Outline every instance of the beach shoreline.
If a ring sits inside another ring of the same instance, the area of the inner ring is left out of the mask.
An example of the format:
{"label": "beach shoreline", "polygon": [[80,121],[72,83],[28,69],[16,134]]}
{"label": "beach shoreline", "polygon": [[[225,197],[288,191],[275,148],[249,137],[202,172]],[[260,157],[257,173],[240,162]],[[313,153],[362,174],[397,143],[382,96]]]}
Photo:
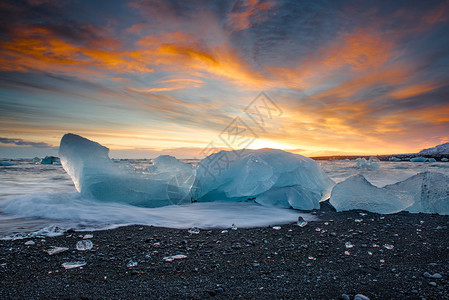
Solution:
{"label": "beach shoreline", "polygon": [[[391,215],[382,215],[358,211],[343,212],[317,211],[318,221],[312,221],[302,228],[294,224],[254,228],[200,230],[199,234],[192,234],[187,230],[135,225],[109,230],[88,232],[68,231],[63,236],[0,241],[0,298],[5,299],[41,298],[66,299],[118,299],[137,298],[160,299],[201,299],[205,298],[232,299],[236,298],[255,299],[339,299],[343,293],[353,298],[356,294],[362,294],[371,299],[394,299],[398,298],[415,299],[441,299],[449,295],[449,243],[447,236],[449,217],[432,214],[412,214],[404,212]],[[75,244],[90,233],[94,249],[85,251],[77,250]],[[69,262],[86,262],[85,266],[66,270],[61,264]],[[53,246],[70,248],[60,253],[49,255],[46,251]]]}

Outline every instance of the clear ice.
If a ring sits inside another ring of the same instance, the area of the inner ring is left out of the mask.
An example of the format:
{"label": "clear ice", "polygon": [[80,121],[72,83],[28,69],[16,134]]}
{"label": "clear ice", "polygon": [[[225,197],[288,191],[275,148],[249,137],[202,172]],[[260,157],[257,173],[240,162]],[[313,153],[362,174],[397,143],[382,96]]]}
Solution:
{"label": "clear ice", "polygon": [[434,172],[424,172],[418,174],[398,183],[386,186],[385,189],[395,191],[408,192],[413,198],[414,204],[406,209],[408,211],[414,213],[435,213],[449,215],[449,177],[443,174]]}
{"label": "clear ice", "polygon": [[154,164],[149,173],[138,172],[131,166],[126,164],[114,163],[108,156],[109,149],[95,142],[74,134],[65,134],[61,140],[59,151],[62,166],[71,177],[77,189],[83,196],[109,202],[117,202],[146,207],[157,207],[174,204],[179,204],[190,201],[189,191],[193,182],[194,169],[189,165],[183,163],[172,157],[164,156],[155,159]]}
{"label": "clear ice", "polygon": [[403,191],[377,187],[368,182],[363,175],[355,175],[336,185],[332,191],[330,202],[337,211],[341,211],[359,209],[382,214],[389,214],[401,211],[411,206],[414,202],[413,197],[408,193]]}
{"label": "clear ice", "polygon": [[76,249],[80,251],[84,251],[91,250],[93,248],[93,244],[91,240],[87,239],[83,239],[83,240],[77,242],[76,247]]}
{"label": "clear ice", "polygon": [[321,168],[320,164],[309,158],[280,150],[270,149],[263,149],[259,150],[247,150],[221,151],[205,158],[198,164],[193,196],[196,201],[205,202],[218,200],[223,201],[245,201],[252,200],[260,204],[306,210],[311,210],[319,207],[319,201],[327,199],[334,184]]}

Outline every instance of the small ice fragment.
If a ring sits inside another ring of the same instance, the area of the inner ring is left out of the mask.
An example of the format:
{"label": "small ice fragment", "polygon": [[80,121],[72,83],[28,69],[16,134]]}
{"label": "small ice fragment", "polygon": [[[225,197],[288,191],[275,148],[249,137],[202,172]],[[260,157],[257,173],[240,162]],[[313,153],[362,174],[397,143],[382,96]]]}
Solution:
{"label": "small ice fragment", "polygon": [[294,230],[290,229],[289,228],[288,232],[292,232]]}
{"label": "small ice fragment", "polygon": [[324,225],[328,226],[329,224],[329,222],[325,222]]}
{"label": "small ice fragment", "polygon": [[69,250],[69,248],[63,247],[59,247],[53,246],[49,249],[45,250],[45,252],[46,252],[50,255],[58,254],[59,253]]}
{"label": "small ice fragment", "polygon": [[365,213],[359,213],[359,215],[363,217],[363,216],[367,216],[367,214]]}
{"label": "small ice fragment", "polygon": [[368,253],[371,257],[373,254],[371,251],[368,251]]}
{"label": "small ice fragment", "polygon": [[354,245],[350,242],[346,242],[345,245],[346,248],[349,249],[354,247]]}
{"label": "small ice fragment", "polygon": [[233,230],[237,230],[238,229],[236,225],[234,224],[232,224],[231,229]]}
{"label": "small ice fragment", "polygon": [[312,256],[309,256],[308,259],[311,260],[316,260],[316,258]]}
{"label": "small ice fragment", "polygon": [[186,255],[178,254],[179,255],[168,256],[163,258],[164,261],[170,262],[176,259],[184,259],[188,257]]}
{"label": "small ice fragment", "polygon": [[129,268],[136,267],[138,264],[139,263],[132,260],[129,260],[128,264],[127,262],[127,267]]}
{"label": "small ice fragment", "polygon": [[344,254],[349,256],[350,255],[349,251],[345,251]]}
{"label": "small ice fragment", "polygon": [[76,249],[80,251],[84,251],[91,250],[93,248],[93,244],[91,240],[85,239],[87,240],[82,240],[77,242],[76,247]]}
{"label": "small ice fragment", "polygon": [[394,246],[389,244],[385,244],[384,247],[385,248],[389,250],[391,250],[395,247]]}
{"label": "small ice fragment", "polygon": [[275,230],[280,230],[281,228],[281,226],[273,226],[272,228]]}
{"label": "small ice fragment", "polygon": [[93,238],[93,234],[87,234],[83,236],[83,239],[89,239]]}
{"label": "small ice fragment", "polygon": [[372,244],[372,247],[375,248],[379,247],[380,246],[376,244]]}
{"label": "small ice fragment", "polygon": [[87,263],[83,261],[77,261],[73,262],[66,262],[61,265],[66,269],[70,269],[82,267],[86,265]]}
{"label": "small ice fragment", "polygon": [[197,227],[193,227],[191,228],[187,231],[191,234],[198,234],[200,233],[200,229]]}
{"label": "small ice fragment", "polygon": [[222,234],[227,233],[228,233],[228,230],[222,230],[221,232]]}
{"label": "small ice fragment", "polygon": [[297,221],[297,225],[300,227],[305,227],[308,223],[309,222],[305,221],[303,217],[299,216]]}
{"label": "small ice fragment", "polygon": [[354,221],[357,223],[360,223],[364,220],[360,219],[355,219]]}
{"label": "small ice fragment", "polygon": [[385,260],[384,259],[380,259],[379,262],[381,263],[385,263]]}
{"label": "small ice fragment", "polygon": [[318,227],[314,229],[316,230],[314,231],[320,232],[321,230],[322,229]]}
{"label": "small ice fragment", "polygon": [[31,240],[28,241],[23,244],[28,245],[35,245],[35,242]]}

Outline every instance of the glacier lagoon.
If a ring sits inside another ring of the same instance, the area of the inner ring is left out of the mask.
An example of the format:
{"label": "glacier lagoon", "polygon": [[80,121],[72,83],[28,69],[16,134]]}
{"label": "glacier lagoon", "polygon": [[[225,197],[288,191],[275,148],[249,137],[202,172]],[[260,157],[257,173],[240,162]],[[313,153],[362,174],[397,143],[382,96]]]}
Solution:
{"label": "glacier lagoon", "polygon": [[[233,182],[230,177],[209,186],[198,188],[196,173],[200,160],[177,160],[173,157],[163,156],[154,160],[109,160],[106,165],[116,177],[138,170],[142,181],[157,177],[157,183],[165,186],[161,189],[168,197],[169,205],[158,207],[142,207],[137,203],[127,203],[102,199],[93,199],[95,195],[87,193],[79,193],[75,187],[84,184],[73,180],[60,165],[34,165],[31,160],[14,161],[15,165],[1,166],[0,179],[1,192],[0,197],[1,221],[0,233],[2,237],[12,237],[11,233],[55,235],[68,228],[87,229],[101,229],[133,224],[151,225],[178,228],[200,227],[205,228],[227,228],[235,224],[239,227],[255,227],[295,222],[300,215],[308,221],[316,219],[313,215],[286,208],[290,206],[306,210],[316,208],[317,203],[327,197],[334,182],[338,184],[355,175],[362,175],[371,186],[378,188],[383,188],[388,185],[400,185],[405,183],[400,183],[422,172],[432,172],[410,180],[422,182],[431,178],[433,173],[439,173],[449,176],[449,164],[444,162],[425,163],[409,162],[378,162],[380,168],[357,168],[354,161],[326,161],[314,162],[307,158],[293,156],[286,152],[277,152],[276,156],[283,155],[285,160],[311,168],[312,178],[321,178],[316,186],[300,185],[304,180],[295,168],[290,168],[288,178],[295,178],[294,183],[282,178],[282,161],[278,162],[268,154],[261,155],[256,151],[249,151],[236,166],[242,165],[251,171],[256,164],[257,173],[243,172],[244,176]],[[447,189],[447,181],[441,180],[440,184],[434,190],[444,193]],[[409,206],[412,212],[423,210],[423,204]],[[246,182],[246,189],[237,190],[234,185],[239,182]],[[305,207],[298,206],[298,199],[310,199]],[[227,195],[226,197],[209,199],[211,195]],[[196,197],[199,203],[191,203],[192,197]],[[415,200],[418,191],[411,191]],[[281,163],[270,170],[269,166]],[[444,208],[444,201],[438,206]],[[250,201],[237,202],[245,199]],[[74,165],[75,169],[81,165]],[[203,202],[212,200],[216,202]]]}

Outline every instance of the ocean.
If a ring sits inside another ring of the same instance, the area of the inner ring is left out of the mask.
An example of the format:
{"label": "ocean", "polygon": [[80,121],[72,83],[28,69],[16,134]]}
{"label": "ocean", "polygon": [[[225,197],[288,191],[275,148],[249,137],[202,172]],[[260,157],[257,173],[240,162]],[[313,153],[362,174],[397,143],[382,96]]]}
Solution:
{"label": "ocean", "polygon": [[[233,203],[217,202],[167,206],[156,208],[145,208],[115,203],[99,202],[81,197],[75,188],[74,184],[61,165],[51,165],[33,164],[33,160],[14,160],[10,166],[0,166],[0,239],[7,239],[38,235],[50,236],[60,234],[70,228],[81,230],[94,230],[114,228],[125,225],[136,224],[180,228],[198,227],[203,228],[229,228],[234,224],[238,227],[257,227],[295,222],[300,215],[307,220],[314,220],[316,216],[289,209],[267,207],[252,203]],[[363,174],[368,181],[379,187],[398,182],[424,171],[440,172],[449,176],[449,163],[445,162],[428,163],[406,162],[381,162],[378,169],[355,168],[355,161],[320,161],[321,166],[331,179],[338,183],[355,174]],[[151,165],[151,160],[127,160],[137,169],[142,169]],[[187,163],[196,164],[195,160],[186,160]]]}

